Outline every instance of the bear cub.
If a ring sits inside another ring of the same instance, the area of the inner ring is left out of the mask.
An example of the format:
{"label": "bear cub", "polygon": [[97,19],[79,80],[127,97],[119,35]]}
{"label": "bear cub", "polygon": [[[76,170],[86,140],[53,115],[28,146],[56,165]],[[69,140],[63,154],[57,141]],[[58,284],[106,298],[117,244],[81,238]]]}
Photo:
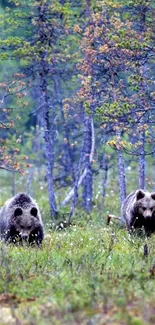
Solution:
{"label": "bear cub", "polygon": [[34,200],[26,193],[19,193],[12,198],[6,201],[4,205],[0,211],[0,231],[1,239],[7,242],[11,242],[16,243],[16,242],[21,243],[23,240],[30,244],[35,244],[40,245],[44,237],[44,232],[42,220],[40,212],[38,207]]}
{"label": "bear cub", "polygon": [[146,234],[148,235],[154,232],[155,232],[155,192],[150,193],[150,192],[140,189],[136,190],[138,191],[133,192],[127,196],[122,205],[121,213],[122,221],[125,222],[126,226],[128,230],[140,229],[144,229]]}

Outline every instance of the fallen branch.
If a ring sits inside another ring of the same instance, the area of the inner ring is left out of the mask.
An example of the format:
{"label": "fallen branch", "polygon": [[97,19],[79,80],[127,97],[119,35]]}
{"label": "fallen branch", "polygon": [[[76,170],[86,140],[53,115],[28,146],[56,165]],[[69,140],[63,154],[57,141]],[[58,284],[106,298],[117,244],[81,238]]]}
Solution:
{"label": "fallen branch", "polygon": [[110,214],[109,213],[106,217],[107,225],[109,225],[111,220],[111,219],[115,219],[121,221],[121,218],[117,216]]}

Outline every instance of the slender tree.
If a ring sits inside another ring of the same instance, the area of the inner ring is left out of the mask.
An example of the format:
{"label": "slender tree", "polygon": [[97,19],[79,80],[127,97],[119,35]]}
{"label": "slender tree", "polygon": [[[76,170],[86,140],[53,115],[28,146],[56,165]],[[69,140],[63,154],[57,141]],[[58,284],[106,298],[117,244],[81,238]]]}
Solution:
{"label": "slender tree", "polygon": [[[69,79],[65,65],[72,57],[69,46],[66,47],[66,38],[68,37],[70,25],[69,24],[69,20],[70,10],[66,2],[58,1],[54,3],[51,1],[43,1],[39,0],[35,2],[31,1],[27,2],[23,1],[21,6],[15,1],[11,1],[14,6],[12,11],[7,12],[4,18],[5,24],[14,28],[12,32],[12,37],[7,38],[7,30],[4,36],[4,40],[1,41],[1,49],[4,53],[6,60],[12,58],[15,60],[24,60],[24,65],[22,68],[28,79],[31,86],[37,88],[38,98],[36,98],[37,105],[36,112],[41,115],[40,121],[40,125],[44,130],[44,138],[45,144],[44,148],[46,167],[46,177],[48,185],[48,190],[51,216],[55,217],[57,210],[54,187],[54,177],[53,173],[54,167],[55,118],[59,115],[55,101],[55,96],[58,95],[58,87],[57,82],[60,78]],[[15,28],[18,29],[18,37],[14,37]],[[21,25],[25,33],[24,35],[20,36]],[[68,153],[70,154],[69,148]]]}

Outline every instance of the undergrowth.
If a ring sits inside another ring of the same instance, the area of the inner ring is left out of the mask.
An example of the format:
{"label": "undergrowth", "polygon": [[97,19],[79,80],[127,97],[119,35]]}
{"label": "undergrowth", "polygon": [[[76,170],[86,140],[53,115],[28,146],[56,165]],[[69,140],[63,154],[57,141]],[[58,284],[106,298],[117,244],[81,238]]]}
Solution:
{"label": "undergrowth", "polygon": [[[154,278],[155,280],[155,237],[147,238],[139,238],[128,234],[125,230],[120,228],[118,224],[111,224],[110,227],[93,223],[90,219],[85,226],[75,224],[61,231],[53,230],[49,230],[46,234],[42,248],[32,248],[25,246],[16,246],[1,244],[0,253],[1,266],[0,271],[0,290],[2,302],[4,298],[4,293],[8,297],[7,306],[11,306],[15,314],[12,318],[16,317],[23,324],[38,324],[38,319],[40,324],[66,324],[71,323],[75,324],[79,321],[83,324],[87,324],[89,318],[95,324],[129,324],[133,325],[148,324],[154,324],[155,320],[152,312],[155,301]],[[144,245],[148,246],[148,256],[144,255]]]}
{"label": "undergrowth", "polygon": [[[93,211],[89,216],[84,212],[80,200],[75,214],[71,221],[71,225],[66,227],[58,227],[62,223],[68,220],[70,207],[61,208],[55,221],[50,220],[46,184],[38,180],[37,174],[32,195],[36,199],[40,208],[45,227],[45,238],[41,248],[34,247],[7,245],[0,242],[0,324],[21,325],[64,325],[76,324],[93,325],[155,325],[154,307],[155,303],[155,292],[154,288],[155,278],[155,234],[149,238],[130,235],[125,229],[121,227],[118,221],[111,222],[109,226],[106,225],[106,215],[110,213],[120,216],[118,185],[114,178],[108,181],[106,196],[103,203],[100,185],[94,186],[94,194]],[[1,206],[11,195],[10,181],[1,177],[0,202]],[[16,184],[16,193],[23,190],[23,179],[18,178]],[[69,190],[64,190],[57,194],[57,202],[61,202]],[[136,188],[134,183],[131,188]]]}

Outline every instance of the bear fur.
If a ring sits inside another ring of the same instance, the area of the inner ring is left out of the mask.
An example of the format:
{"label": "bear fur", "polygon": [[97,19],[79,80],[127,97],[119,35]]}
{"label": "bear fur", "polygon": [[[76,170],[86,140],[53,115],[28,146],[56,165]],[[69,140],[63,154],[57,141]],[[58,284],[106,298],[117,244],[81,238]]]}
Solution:
{"label": "bear fur", "polygon": [[130,193],[126,198],[123,203],[121,212],[122,216],[122,221],[125,222],[126,226],[128,230],[140,229],[144,229],[146,234],[150,235],[148,234],[155,232],[155,192],[150,193],[150,192],[140,189],[139,189],[134,192]]}
{"label": "bear fur", "polygon": [[38,207],[34,200],[26,193],[19,193],[10,199],[6,201],[4,205],[0,211],[0,231],[1,239],[7,242],[17,242],[21,243],[24,240],[30,244],[35,244],[40,245],[42,242],[44,236],[44,232],[42,220],[40,212]]}

